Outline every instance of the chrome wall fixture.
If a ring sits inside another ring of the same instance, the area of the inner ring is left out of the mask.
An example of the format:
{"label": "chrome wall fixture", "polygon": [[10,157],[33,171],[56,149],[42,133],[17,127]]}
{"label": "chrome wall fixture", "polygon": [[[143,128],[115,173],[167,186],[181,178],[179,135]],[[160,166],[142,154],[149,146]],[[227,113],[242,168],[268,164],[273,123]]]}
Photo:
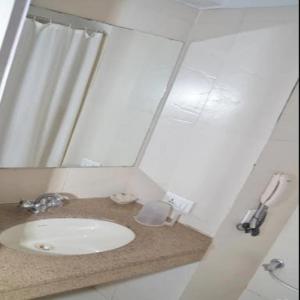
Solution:
{"label": "chrome wall fixture", "polygon": [[278,282],[283,286],[295,292],[299,292],[299,289],[287,283],[281,279],[276,275],[276,271],[284,268],[285,266],[285,262],[279,259],[273,259],[267,264],[263,264],[265,271],[269,272],[270,276],[276,281]]}
{"label": "chrome wall fixture", "polygon": [[260,230],[268,214],[269,208],[273,206],[280,201],[284,199],[283,196],[288,187],[288,185],[291,181],[290,177],[286,174],[280,172],[275,174],[274,174],[266,189],[262,195],[261,195],[258,208],[253,210],[249,210],[244,217],[241,222],[237,225],[237,229],[253,236],[257,236],[260,234]]}

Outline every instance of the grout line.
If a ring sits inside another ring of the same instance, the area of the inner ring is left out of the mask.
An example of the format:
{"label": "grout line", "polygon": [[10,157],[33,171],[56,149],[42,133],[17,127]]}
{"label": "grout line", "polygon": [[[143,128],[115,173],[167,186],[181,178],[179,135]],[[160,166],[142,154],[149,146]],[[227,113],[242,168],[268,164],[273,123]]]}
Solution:
{"label": "grout line", "polygon": [[292,98],[296,90],[299,85],[299,78],[298,78],[292,89],[286,102],[275,124],[275,126],[279,123],[284,113]]}

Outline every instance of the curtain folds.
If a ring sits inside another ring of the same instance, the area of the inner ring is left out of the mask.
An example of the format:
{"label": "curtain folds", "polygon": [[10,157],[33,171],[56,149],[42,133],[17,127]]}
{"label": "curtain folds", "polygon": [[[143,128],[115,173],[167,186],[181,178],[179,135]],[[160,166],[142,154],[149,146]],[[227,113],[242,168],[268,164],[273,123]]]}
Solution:
{"label": "curtain folds", "polygon": [[79,111],[85,94],[86,89],[102,43],[103,37],[102,33],[94,33],[91,37],[83,30],[79,30],[56,24],[44,24],[28,19],[25,24],[8,80],[0,106],[0,167],[37,167],[41,166],[54,167],[59,166],[62,160]]}

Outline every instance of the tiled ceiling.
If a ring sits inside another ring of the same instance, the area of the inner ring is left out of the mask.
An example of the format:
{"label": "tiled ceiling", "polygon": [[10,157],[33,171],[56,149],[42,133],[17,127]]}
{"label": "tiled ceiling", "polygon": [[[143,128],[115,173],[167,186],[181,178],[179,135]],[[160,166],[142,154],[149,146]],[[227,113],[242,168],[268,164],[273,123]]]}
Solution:
{"label": "tiled ceiling", "polygon": [[177,1],[200,9],[217,8],[235,8],[256,7],[275,7],[282,6],[299,5],[299,0],[175,0]]}

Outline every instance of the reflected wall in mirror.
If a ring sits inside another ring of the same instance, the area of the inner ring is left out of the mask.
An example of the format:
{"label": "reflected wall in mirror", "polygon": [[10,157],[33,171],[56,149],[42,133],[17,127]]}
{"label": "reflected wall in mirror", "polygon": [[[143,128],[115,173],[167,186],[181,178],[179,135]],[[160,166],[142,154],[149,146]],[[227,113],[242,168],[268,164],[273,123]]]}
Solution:
{"label": "reflected wall in mirror", "polygon": [[123,28],[31,6],[21,37],[0,105],[0,167],[67,167],[130,166],[134,165],[160,102],[165,94],[168,82],[181,50],[182,42],[129,29]]}

